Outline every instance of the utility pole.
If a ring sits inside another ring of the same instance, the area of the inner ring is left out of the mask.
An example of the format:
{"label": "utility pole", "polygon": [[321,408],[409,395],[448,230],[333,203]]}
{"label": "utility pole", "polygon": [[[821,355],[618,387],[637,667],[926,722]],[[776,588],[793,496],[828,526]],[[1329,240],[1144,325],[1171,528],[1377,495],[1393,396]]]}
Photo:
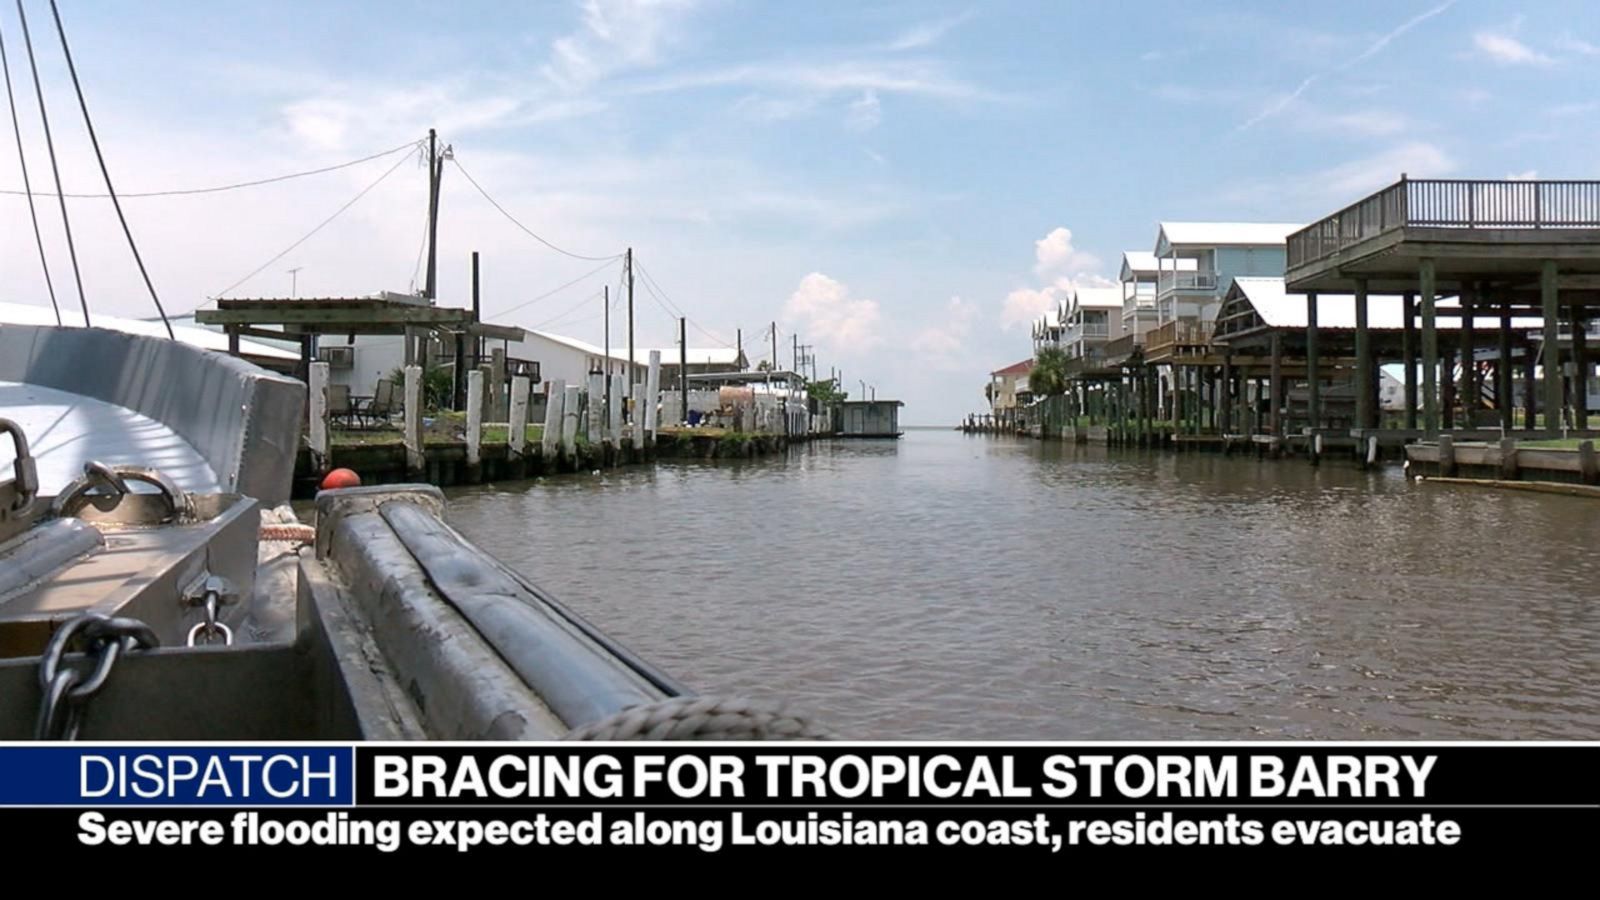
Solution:
{"label": "utility pole", "polygon": [[604,402],[605,422],[610,422],[610,411],[613,400],[611,392],[611,374],[610,370],[612,363],[610,352],[609,307],[609,284],[603,286],[604,322],[604,361],[603,366],[605,374],[604,383]]}
{"label": "utility pole", "polygon": [[680,317],[680,388],[682,401],[681,410],[684,424],[688,422],[689,393],[687,345],[686,336],[686,317]]}
{"label": "utility pole", "polygon": [[771,370],[776,370],[778,357],[777,344],[777,335],[776,322],[771,323],[771,341],[772,351]]}
{"label": "utility pole", "polygon": [[441,166],[437,145],[437,137],[435,129],[430,128],[428,137],[429,171],[429,247],[425,286],[425,296],[431,301],[436,298],[437,259],[437,237]]}
{"label": "utility pole", "polygon": [[636,383],[635,370],[634,319],[634,292],[633,253],[631,247],[627,249],[625,257],[628,319],[628,381],[631,392],[632,385]]}
{"label": "utility pole", "polygon": [[[473,318],[473,324],[481,323],[481,312],[479,286],[479,254],[476,250],[471,253],[471,295]],[[482,358],[482,336],[475,334],[472,341],[473,349],[472,367],[476,367]]]}
{"label": "utility pole", "polygon": [[736,364],[740,366],[740,371],[744,371],[742,348],[742,328],[736,328]]}
{"label": "utility pole", "polygon": [[287,270],[287,273],[291,275],[291,299],[297,298],[297,273],[304,267],[298,266]]}

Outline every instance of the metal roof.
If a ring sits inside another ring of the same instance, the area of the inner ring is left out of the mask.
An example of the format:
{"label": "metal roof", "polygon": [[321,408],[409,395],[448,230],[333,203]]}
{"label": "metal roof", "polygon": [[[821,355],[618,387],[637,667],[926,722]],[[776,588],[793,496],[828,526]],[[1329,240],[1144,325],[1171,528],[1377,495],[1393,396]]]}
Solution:
{"label": "metal roof", "polygon": [[[689,364],[738,365],[740,355],[738,349],[725,347],[707,348],[688,347],[687,352]],[[529,329],[527,333],[573,348],[594,356],[608,356],[603,348],[578,339],[543,331]],[[652,349],[660,351],[662,366],[676,366],[680,358],[680,350],[676,345],[668,348],[635,348],[634,363],[647,366]],[[627,362],[627,347],[612,347],[610,358],[616,361]]]}
{"label": "metal roof", "polygon": [[1022,374],[1030,371],[1034,364],[1034,358],[1029,358],[994,371],[989,374],[994,375],[1011,375]]}
{"label": "metal roof", "polygon": [[[93,326],[130,334],[167,338],[167,331],[159,320],[151,321],[119,317],[96,313],[91,310],[90,321]],[[0,325],[57,325],[53,310],[40,305],[0,302]],[[180,342],[203,349],[226,353],[228,349],[228,339],[224,333],[196,326],[173,324],[173,336]],[[262,342],[240,338],[239,347],[241,356],[290,360],[299,360],[299,352],[278,348]],[[82,327],[81,310],[62,309],[62,325],[66,327]]]}
{"label": "metal roof", "polygon": [[1169,271],[1194,271],[1197,267],[1197,260],[1190,258],[1182,258],[1160,262],[1154,252],[1129,250],[1122,254],[1121,280],[1128,281],[1133,274],[1155,274],[1163,268]]}
{"label": "metal roof", "polygon": [[1226,246],[1283,246],[1289,234],[1304,228],[1304,224],[1275,223],[1165,222],[1161,222],[1157,242],[1158,249],[1164,244],[1171,246],[1221,247]]}
{"label": "metal roof", "polygon": [[1074,306],[1081,308],[1121,308],[1124,302],[1121,287],[1086,287],[1076,288],[1074,292]]}
{"label": "metal roof", "polygon": [[[1286,292],[1283,277],[1236,277],[1232,283],[1247,298],[1267,327],[1303,330],[1307,325],[1307,303],[1305,294]],[[1352,330],[1356,327],[1354,295],[1318,293],[1318,329]],[[1399,330],[1404,327],[1403,302],[1401,296],[1372,294],[1368,298],[1368,328],[1375,330]],[[1436,315],[1436,328],[1453,330],[1460,327],[1461,317],[1458,312],[1454,315]],[[1498,329],[1501,319],[1497,316],[1474,316],[1473,327],[1489,330]],[[1543,323],[1537,317],[1512,317],[1512,328],[1540,328]],[[1457,298],[1441,299],[1440,308],[1459,308]]]}

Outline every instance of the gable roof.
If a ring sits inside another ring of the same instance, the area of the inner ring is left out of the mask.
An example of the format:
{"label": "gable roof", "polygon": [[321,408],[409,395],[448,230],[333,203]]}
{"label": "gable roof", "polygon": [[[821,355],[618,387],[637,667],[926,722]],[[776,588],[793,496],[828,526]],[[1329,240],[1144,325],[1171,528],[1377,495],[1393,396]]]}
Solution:
{"label": "gable roof", "polygon": [[1274,223],[1169,222],[1161,222],[1156,245],[1159,253],[1164,246],[1176,247],[1181,246],[1215,247],[1230,246],[1284,246],[1288,235],[1304,228],[1304,224]]}
{"label": "gable roof", "polygon": [[1163,262],[1158,259],[1154,252],[1129,250],[1123,252],[1120,279],[1125,282],[1137,275],[1155,275],[1162,269],[1182,271],[1194,271],[1197,267],[1197,260],[1190,258],[1180,258]]}
{"label": "gable roof", "polygon": [[996,375],[1003,376],[1018,375],[1030,372],[1034,364],[1034,359],[1030,357],[1024,360],[994,371],[990,373],[992,376]]}
{"label": "gable roof", "polygon": [[[740,353],[735,347],[689,347],[686,352],[690,364],[738,365]],[[606,357],[605,348],[574,338],[549,332],[528,329],[527,333],[580,351],[593,356]],[[648,365],[650,353],[656,349],[661,355],[661,363],[665,366],[674,366],[679,362],[680,352],[677,346],[666,348],[635,348],[634,361],[636,365]],[[627,362],[627,347],[613,347],[610,359]]]}
{"label": "gable roof", "polygon": [[1123,304],[1122,289],[1118,287],[1081,287],[1074,290],[1074,306],[1078,308],[1121,308]]}

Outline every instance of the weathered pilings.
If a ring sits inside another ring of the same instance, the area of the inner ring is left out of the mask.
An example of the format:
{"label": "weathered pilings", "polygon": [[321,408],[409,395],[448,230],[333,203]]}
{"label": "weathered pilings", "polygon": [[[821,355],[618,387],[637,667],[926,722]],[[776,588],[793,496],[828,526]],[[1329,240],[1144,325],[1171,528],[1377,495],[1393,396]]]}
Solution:
{"label": "weathered pilings", "polygon": [[422,367],[414,364],[405,365],[403,445],[405,449],[407,471],[414,477],[421,476],[426,464],[422,434]]}
{"label": "weathered pilings", "polygon": [[566,393],[564,380],[556,379],[548,382],[546,397],[546,415],[541,442],[541,452],[545,459],[555,459],[560,442]]}
{"label": "weathered pilings", "polygon": [[526,437],[531,383],[528,377],[519,375],[512,378],[510,407],[508,421],[508,446],[512,454],[519,459],[526,455]]}
{"label": "weathered pilings", "polygon": [[481,450],[484,403],[483,373],[475,368],[467,373],[467,401],[465,441],[466,461],[470,471],[476,471],[482,460]]}
{"label": "weathered pilings", "polygon": [[310,363],[308,375],[308,422],[307,437],[314,464],[319,471],[326,470],[330,456],[329,404],[328,400],[329,364],[321,361]]}

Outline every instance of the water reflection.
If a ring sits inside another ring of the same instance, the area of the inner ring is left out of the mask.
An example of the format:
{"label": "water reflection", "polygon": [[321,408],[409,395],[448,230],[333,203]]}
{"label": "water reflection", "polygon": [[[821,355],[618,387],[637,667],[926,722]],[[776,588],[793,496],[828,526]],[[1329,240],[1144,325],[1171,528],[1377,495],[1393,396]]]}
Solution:
{"label": "water reflection", "polygon": [[454,492],[450,515],[457,527],[649,658],[703,692],[789,699],[818,713],[847,736],[881,738],[1594,738],[1600,735],[1600,625],[1589,592],[1600,571],[1592,546],[1600,505],[1586,499],[1408,483],[1397,469],[1379,473],[1205,454],[1180,456],[913,430],[900,442],[835,442],[794,450],[787,458],[738,464],[688,464]]}

